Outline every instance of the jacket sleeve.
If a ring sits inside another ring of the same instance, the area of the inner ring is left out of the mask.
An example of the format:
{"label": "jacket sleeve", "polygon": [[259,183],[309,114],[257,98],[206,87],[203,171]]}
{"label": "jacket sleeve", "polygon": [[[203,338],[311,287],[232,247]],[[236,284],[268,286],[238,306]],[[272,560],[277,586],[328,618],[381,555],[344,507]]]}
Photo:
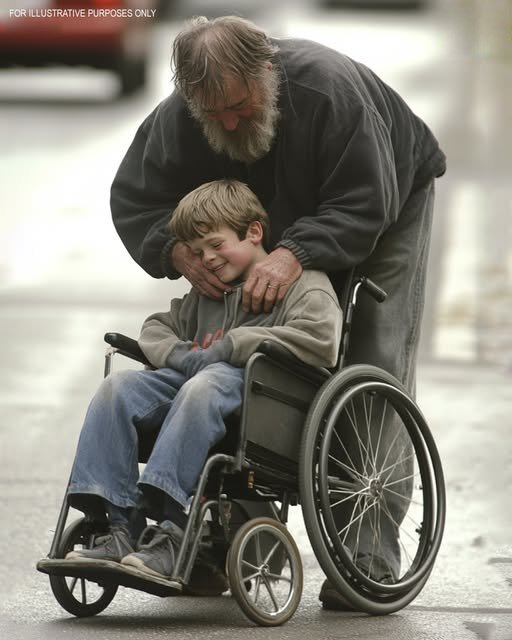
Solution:
{"label": "jacket sleeve", "polygon": [[172,94],[149,115],[139,128],[112,182],[110,202],[113,222],[117,232],[132,258],[150,275],[157,278],[178,278],[181,274],[171,268],[168,258],[174,240],[164,229],[179,200],[189,191],[202,182],[201,159],[206,155],[202,152],[201,139],[197,134],[181,100],[176,94]]}
{"label": "jacket sleeve", "polygon": [[230,363],[236,366],[244,366],[249,358],[263,340],[270,339],[289,349],[294,355],[307,364],[314,366],[331,367],[336,364],[341,337],[342,313],[335,295],[329,293],[322,289],[310,289],[293,296],[288,305],[281,324],[269,327],[257,326],[240,327],[230,330],[227,336],[233,343],[233,351]]}
{"label": "jacket sleeve", "polygon": [[139,345],[148,359],[154,367],[161,368],[168,366],[167,361],[174,349],[180,345],[184,348],[185,346],[190,347],[189,341],[193,339],[195,331],[195,326],[190,320],[195,318],[194,306],[197,302],[195,295],[187,294],[184,298],[171,300],[170,310],[166,312],[158,312],[151,315],[144,321],[138,340]]}
{"label": "jacket sleeve", "polygon": [[398,191],[393,150],[389,132],[381,116],[368,105],[359,105],[351,127],[344,130],[340,123],[346,120],[346,116],[338,111],[342,108],[331,102],[316,114],[312,125],[313,155],[316,159],[315,176],[318,192],[318,204],[313,215],[299,218],[283,234],[278,246],[286,247],[294,253],[304,268],[331,271],[346,269],[362,262],[372,251],[382,233],[398,216]]}

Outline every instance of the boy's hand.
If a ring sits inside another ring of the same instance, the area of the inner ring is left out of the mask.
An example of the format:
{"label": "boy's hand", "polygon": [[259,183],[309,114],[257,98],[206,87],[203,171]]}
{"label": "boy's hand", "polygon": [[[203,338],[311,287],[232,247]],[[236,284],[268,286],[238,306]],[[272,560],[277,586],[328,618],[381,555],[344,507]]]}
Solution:
{"label": "boy's hand", "polygon": [[190,352],[185,358],[182,367],[183,372],[187,378],[191,378],[208,365],[223,361],[228,362],[232,354],[233,349],[231,341],[227,339],[215,341],[208,349],[198,349]]}
{"label": "boy's hand", "polygon": [[213,299],[217,299],[222,298],[224,292],[231,288],[222,282],[218,277],[204,266],[200,257],[194,254],[186,244],[182,242],[177,242],[172,249],[171,258],[173,267],[184,276],[199,293]]}
{"label": "boy's hand", "polygon": [[227,339],[215,341],[208,349],[197,349],[189,350],[184,353],[185,345],[176,347],[169,359],[169,366],[177,369],[183,373],[187,379],[191,378],[208,365],[223,361],[228,363],[233,351],[231,340]]}
{"label": "boy's hand", "polygon": [[278,247],[263,260],[255,264],[243,287],[242,303],[244,311],[256,314],[261,313],[262,309],[266,313],[270,312],[276,303],[282,300],[290,287],[300,276],[303,270],[302,266],[292,252],[283,247]]}

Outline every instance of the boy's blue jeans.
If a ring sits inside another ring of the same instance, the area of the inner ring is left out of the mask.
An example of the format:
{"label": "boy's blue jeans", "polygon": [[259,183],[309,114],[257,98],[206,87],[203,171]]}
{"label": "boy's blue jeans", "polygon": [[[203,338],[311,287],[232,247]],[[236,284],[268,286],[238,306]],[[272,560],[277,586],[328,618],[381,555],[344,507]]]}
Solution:
{"label": "boy's blue jeans", "polygon": [[[205,463],[209,449],[223,438],[226,429],[224,419],[241,405],[244,370],[222,362],[207,367],[188,380],[179,372],[172,369],[118,371],[105,378],[89,406],[82,429],[73,466],[68,493],[98,496],[121,508],[141,507],[143,496],[140,485],[148,485],[164,492],[184,507],[194,488]],[[138,462],[139,440],[156,439],[156,441],[145,467],[140,476]]]}

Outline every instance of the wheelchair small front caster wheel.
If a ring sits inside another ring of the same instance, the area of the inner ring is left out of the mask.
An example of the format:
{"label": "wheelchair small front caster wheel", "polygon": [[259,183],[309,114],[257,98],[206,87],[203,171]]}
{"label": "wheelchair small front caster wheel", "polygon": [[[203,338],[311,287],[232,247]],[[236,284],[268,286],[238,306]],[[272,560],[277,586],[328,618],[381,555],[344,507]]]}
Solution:
{"label": "wheelchair small front caster wheel", "polygon": [[278,626],[289,620],[298,607],[301,597],[303,585],[303,570],[299,551],[291,535],[283,524],[271,518],[260,517],[248,521],[240,527],[233,540],[227,556],[228,575],[232,594],[247,617],[260,626]]}
{"label": "wheelchair small front caster wheel", "polygon": [[[49,575],[51,588],[56,599],[63,608],[74,616],[81,617],[93,616],[103,611],[113,599],[118,589],[117,585],[102,586],[85,579],[56,575]],[[93,535],[91,524],[84,517],[71,523],[64,532],[57,554],[59,558],[64,558],[69,551],[90,547]]]}

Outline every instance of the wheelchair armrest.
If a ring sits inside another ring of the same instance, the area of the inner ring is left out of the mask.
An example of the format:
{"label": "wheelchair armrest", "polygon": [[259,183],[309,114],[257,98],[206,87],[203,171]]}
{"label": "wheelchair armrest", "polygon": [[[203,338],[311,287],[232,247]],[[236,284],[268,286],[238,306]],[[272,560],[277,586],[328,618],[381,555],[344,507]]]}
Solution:
{"label": "wheelchair armrest", "polygon": [[314,383],[321,384],[332,375],[329,370],[325,368],[312,366],[304,363],[285,347],[271,340],[264,340],[259,345],[257,351],[263,353],[273,361],[284,368]]}
{"label": "wheelchair armrest", "polygon": [[126,357],[130,358],[148,366],[153,367],[153,366],[144,354],[137,341],[122,334],[113,332],[110,332],[105,334],[104,338],[105,342],[115,348],[118,352]]}

